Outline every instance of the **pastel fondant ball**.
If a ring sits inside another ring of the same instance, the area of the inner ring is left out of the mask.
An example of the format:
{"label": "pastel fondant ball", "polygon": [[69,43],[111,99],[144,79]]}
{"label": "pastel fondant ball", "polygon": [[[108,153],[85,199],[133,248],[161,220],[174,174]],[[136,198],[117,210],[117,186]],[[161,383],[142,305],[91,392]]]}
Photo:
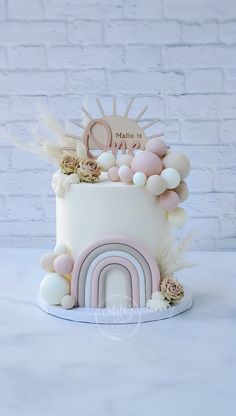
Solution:
{"label": "pastel fondant ball", "polygon": [[67,274],[71,273],[73,268],[74,262],[73,258],[71,256],[64,254],[57,257],[54,262],[54,268],[57,273],[62,274]]}
{"label": "pastel fondant ball", "polygon": [[131,161],[132,163],[133,156],[129,154],[124,154],[122,155],[121,155],[119,159],[118,159],[116,163],[117,167],[126,166],[130,167],[131,165]]}
{"label": "pastel fondant ball", "polygon": [[161,176],[164,180],[168,189],[172,189],[176,188],[179,184],[181,179],[179,174],[177,170],[172,168],[166,168],[161,172]]}
{"label": "pastel fondant ball", "polygon": [[181,178],[181,180],[185,179],[189,174],[191,166],[190,163],[189,159],[182,153],[174,152],[170,152],[163,158],[163,162],[164,168],[172,168],[176,169],[179,173]]}
{"label": "pastel fondant ball", "polygon": [[75,305],[75,301],[74,297],[70,295],[67,295],[63,297],[61,301],[61,306],[65,309],[72,309]]}
{"label": "pastel fondant ball", "polygon": [[153,175],[148,178],[146,185],[147,190],[153,195],[161,195],[166,189],[166,185],[164,180],[161,176],[157,175]]}
{"label": "pastel fondant ball", "polygon": [[175,193],[176,191],[178,195],[180,199],[180,201],[181,203],[185,201],[188,197],[189,196],[189,192],[188,187],[185,181],[182,182],[181,181],[177,188],[174,189]]}
{"label": "pastel fondant ball", "polygon": [[66,244],[62,243],[58,243],[55,247],[54,250],[57,255],[66,254],[70,253],[69,252],[68,246]]}
{"label": "pastel fondant ball", "polygon": [[159,196],[158,201],[161,207],[165,210],[169,211],[173,210],[177,207],[180,202],[180,200],[176,192],[169,190],[168,190],[163,193],[163,194]]}
{"label": "pastel fondant ball", "polygon": [[102,171],[106,172],[112,167],[116,165],[116,159],[114,155],[112,153],[108,152],[102,152],[97,159],[97,161],[100,166]]}
{"label": "pastel fondant ball", "polygon": [[57,256],[58,255],[54,252],[48,252],[50,253],[45,253],[40,259],[40,264],[43,269],[44,270],[48,272],[54,272],[54,262]]}
{"label": "pastel fondant ball", "polygon": [[153,153],[154,153],[161,158],[162,158],[166,155],[167,151],[167,147],[164,141],[159,138],[151,138],[153,139],[148,139],[148,140],[145,147],[146,149],[147,150]]}
{"label": "pastel fondant ball", "polygon": [[139,154],[143,153],[144,150],[140,149],[136,150],[135,151],[135,156],[137,156]]}
{"label": "pastel fondant ball", "polygon": [[115,182],[119,181],[118,167],[115,166],[111,168],[108,171],[107,176],[108,174],[108,179],[113,182]]}
{"label": "pastel fondant ball", "polygon": [[119,176],[121,181],[124,183],[128,184],[132,181],[133,175],[133,171],[127,166],[121,166],[118,171]]}
{"label": "pastel fondant ball", "polygon": [[185,209],[179,207],[168,213],[168,218],[169,224],[173,226],[173,227],[180,228],[184,226],[187,221],[187,214]]}
{"label": "pastel fondant ball", "polygon": [[40,285],[40,294],[44,300],[46,302],[51,305],[57,305],[61,304],[61,302],[62,298],[70,293],[70,285],[67,279],[60,275],[56,273],[50,273],[45,276]]}
{"label": "pastel fondant ball", "polygon": [[131,169],[135,172],[142,172],[148,177],[152,175],[159,175],[162,169],[162,164],[161,160],[158,156],[153,153],[146,150],[134,157],[131,164]]}
{"label": "pastel fondant ball", "polygon": [[147,179],[145,174],[141,172],[136,172],[133,176],[133,181],[134,185],[138,186],[139,187],[143,187],[145,184]]}

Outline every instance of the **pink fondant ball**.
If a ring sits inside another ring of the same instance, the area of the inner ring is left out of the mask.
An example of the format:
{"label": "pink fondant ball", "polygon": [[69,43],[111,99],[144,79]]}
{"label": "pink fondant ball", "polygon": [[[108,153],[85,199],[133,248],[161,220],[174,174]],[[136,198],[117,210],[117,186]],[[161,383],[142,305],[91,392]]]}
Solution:
{"label": "pink fondant ball", "polygon": [[135,172],[142,172],[148,177],[152,175],[157,175],[161,173],[162,169],[162,163],[160,158],[155,154],[147,150],[146,150],[134,157],[131,164],[131,169]]}
{"label": "pink fondant ball", "polygon": [[113,167],[109,169],[107,175],[108,175],[108,179],[113,182],[119,181],[118,167]]}
{"label": "pink fondant ball", "polygon": [[177,193],[173,191],[167,190],[158,198],[158,201],[161,207],[165,210],[169,211],[173,210],[177,207],[180,202],[180,199]]}
{"label": "pink fondant ball", "polygon": [[132,181],[133,175],[133,171],[127,166],[121,166],[118,171],[120,179],[123,183],[128,184]]}
{"label": "pink fondant ball", "polygon": [[187,184],[184,180],[183,182],[180,182],[180,183],[174,190],[178,195],[180,199],[180,201],[181,203],[185,201],[188,198],[189,192]]}
{"label": "pink fondant ball", "polygon": [[148,139],[148,140],[145,147],[146,149],[147,150],[155,154],[161,158],[165,156],[167,152],[167,147],[163,140],[162,140],[159,138],[151,138],[153,139]]}
{"label": "pink fondant ball", "polygon": [[57,257],[54,262],[54,268],[57,273],[60,274],[64,275],[65,274],[71,273],[74,265],[74,261],[72,257],[68,255],[64,254]]}

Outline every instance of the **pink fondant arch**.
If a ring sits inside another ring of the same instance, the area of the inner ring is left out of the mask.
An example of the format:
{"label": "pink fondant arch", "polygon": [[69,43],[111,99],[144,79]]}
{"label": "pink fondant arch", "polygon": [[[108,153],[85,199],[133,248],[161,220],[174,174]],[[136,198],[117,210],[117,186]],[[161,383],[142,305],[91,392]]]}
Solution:
{"label": "pink fondant arch", "polygon": [[[102,249],[105,254],[107,250],[107,258],[96,270],[93,274],[92,279],[91,307],[94,307],[98,305],[98,285],[99,277],[104,267],[110,264],[121,264],[127,266],[126,254],[125,247],[134,249],[144,260],[150,270],[152,287],[152,292],[159,290],[160,280],[160,272],[156,261],[153,255],[140,243],[135,240],[121,236],[109,236],[107,237],[101,238],[90,243],[82,250],[76,259],[72,274],[71,291],[72,296],[76,299],[76,303],[78,306],[78,290],[81,271],[82,267],[86,262],[90,263],[89,256],[98,249],[98,247],[105,246]],[[131,283],[134,290],[132,294],[133,298],[133,304],[139,305],[137,290],[140,292],[139,281],[137,275],[139,279],[139,271],[131,265],[132,274],[130,270],[129,271],[132,281]],[[122,245],[122,250],[119,255],[119,261],[118,261],[109,255],[109,244],[118,244]],[[82,277],[83,286],[86,284],[86,275]],[[86,290],[80,284],[80,290]],[[141,265],[143,271],[143,261]],[[122,252],[124,253],[122,261]]]}

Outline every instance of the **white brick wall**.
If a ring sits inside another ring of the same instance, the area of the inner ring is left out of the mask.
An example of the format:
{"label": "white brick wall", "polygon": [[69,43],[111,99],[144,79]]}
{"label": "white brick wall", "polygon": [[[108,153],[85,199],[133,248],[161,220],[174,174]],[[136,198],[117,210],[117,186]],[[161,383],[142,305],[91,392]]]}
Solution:
{"label": "white brick wall", "polygon": [[[16,0],[0,0],[0,127],[6,127],[23,139],[28,137],[36,119],[33,101],[39,101],[48,106],[54,114],[62,120],[79,116],[84,94],[88,95],[90,112],[95,112],[94,98],[97,94],[103,99],[104,107],[109,110],[112,94],[120,95],[119,106],[123,109],[130,95],[139,95],[132,112],[137,114],[144,105],[150,105],[149,118],[159,115],[163,120],[159,129],[165,129],[167,142],[188,154],[192,161],[193,168],[189,181],[191,196],[185,204],[190,213],[189,229],[196,229],[194,249],[236,249],[236,243],[236,69],[236,0]],[[50,186],[52,167],[40,160],[11,147],[4,138],[0,143],[0,224],[1,246],[51,246],[55,238],[55,202]]]}

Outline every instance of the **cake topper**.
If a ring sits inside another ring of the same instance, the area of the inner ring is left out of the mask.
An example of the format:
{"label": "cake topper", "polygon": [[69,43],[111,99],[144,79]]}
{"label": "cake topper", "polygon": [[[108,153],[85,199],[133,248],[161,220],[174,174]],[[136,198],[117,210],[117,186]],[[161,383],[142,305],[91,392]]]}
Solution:
{"label": "cake topper", "polygon": [[76,119],[71,120],[72,123],[85,131],[81,137],[73,134],[67,134],[68,137],[82,141],[86,148],[88,157],[95,158],[99,155],[94,155],[90,150],[101,150],[101,153],[110,149],[115,156],[120,149],[124,153],[133,154],[134,150],[144,149],[148,139],[164,136],[164,133],[157,133],[151,136],[146,136],[146,130],[150,127],[159,122],[159,118],[154,119],[142,127],[138,124],[148,109],[146,105],[134,119],[129,117],[128,116],[134,100],[134,97],[131,98],[123,115],[118,115],[117,112],[116,97],[113,97],[113,108],[112,115],[106,115],[99,99],[97,97],[96,101],[101,114],[101,118],[93,118],[83,105],[82,110],[89,121],[86,127]]}
{"label": "cake topper", "polygon": [[101,114],[101,118],[94,118],[83,105],[82,110],[86,117],[86,122],[82,124],[76,118],[70,121],[83,130],[82,136],[67,133],[61,124],[47,112],[41,111],[44,124],[53,134],[51,139],[42,138],[41,134],[33,132],[36,141],[26,145],[14,140],[17,145],[51,160],[59,165],[59,169],[54,174],[52,180],[52,186],[57,198],[63,198],[73,185],[85,182],[89,184],[95,184],[101,181],[100,177],[112,182],[120,182],[126,185],[134,185],[140,188],[144,187],[147,191],[167,214],[170,225],[180,228],[187,222],[187,215],[184,208],[178,206],[188,198],[188,187],[185,180],[190,172],[190,163],[186,155],[170,150],[170,148],[160,137],[164,133],[157,133],[150,136],[145,135],[147,129],[160,121],[157,117],[143,126],[138,125],[148,108],[144,107],[134,119],[129,117],[134,98],[131,98],[123,115],[118,115],[116,97],[113,97],[112,114],[107,116],[98,98],[96,102]]}

